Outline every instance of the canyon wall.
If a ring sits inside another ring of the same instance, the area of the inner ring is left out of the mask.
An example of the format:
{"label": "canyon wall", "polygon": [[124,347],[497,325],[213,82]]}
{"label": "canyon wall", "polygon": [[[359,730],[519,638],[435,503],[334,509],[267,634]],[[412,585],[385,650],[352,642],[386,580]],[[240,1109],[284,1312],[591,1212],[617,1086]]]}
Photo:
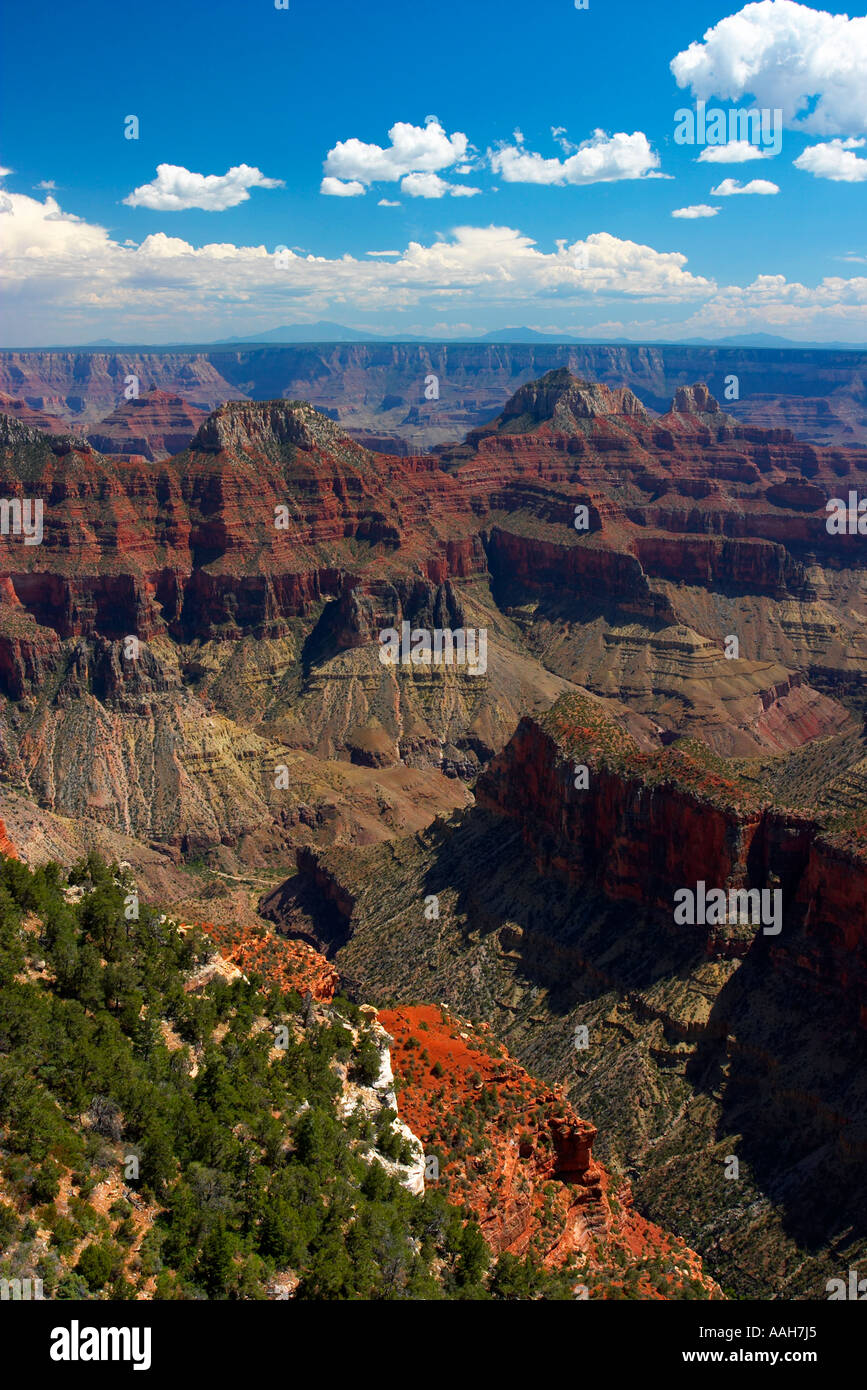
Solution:
{"label": "canyon wall", "polygon": [[[208,410],[228,399],[306,399],[333,412],[345,427],[378,438],[394,452],[413,451],[460,436],[496,414],[519,385],[560,366],[598,382],[628,387],[652,410],[665,411],[677,388],[701,379],[722,399],[727,376],[737,375],[741,399],[725,407],[755,426],[797,422],[801,436],[823,443],[867,444],[867,354],[862,352],[654,345],[460,344],[342,344],[181,348],[0,352],[0,391],[76,424],[95,424],[122,404],[125,376],[137,375],[143,392],[154,388],[180,396],[193,405]],[[432,372],[440,379],[440,400],[425,401],[425,377]]]}
{"label": "canyon wall", "polygon": [[743,957],[762,938],[779,969],[811,976],[814,985],[863,1028],[867,1028],[867,827],[833,833],[803,810],[783,810],[740,783],[738,773],[697,746],[675,746],[651,753],[641,752],[628,733],[608,719],[586,696],[566,696],[542,717],[523,719],[514,737],[475,784],[477,804],[517,822],[539,870],[589,884],[612,899],[633,902],[673,920],[676,892],[705,883],[706,889],[778,891],[782,919],[760,923],[729,912],[727,921],[686,925],[711,956]]}

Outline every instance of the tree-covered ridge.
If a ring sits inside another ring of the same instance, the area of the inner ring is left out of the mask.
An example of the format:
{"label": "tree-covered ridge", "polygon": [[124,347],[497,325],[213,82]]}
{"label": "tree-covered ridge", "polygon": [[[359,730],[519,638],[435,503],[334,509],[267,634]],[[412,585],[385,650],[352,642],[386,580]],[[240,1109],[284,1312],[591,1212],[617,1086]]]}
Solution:
{"label": "tree-covered ridge", "polygon": [[414,1197],[386,1165],[406,1161],[405,1142],[387,1105],[372,1113],[360,1104],[346,1114],[347,1085],[370,1088],[381,1062],[373,1020],[345,999],[320,1007],[251,975],[227,979],[208,967],[214,945],[137,902],[123,873],[92,856],[65,877],[54,863],[33,872],[17,861],[0,858],[0,1277],[42,1279],[46,1298],[201,1298],[414,1299],[571,1296],[567,1280],[550,1277],[530,1266],[498,1272],[476,1223],[433,1190]]}

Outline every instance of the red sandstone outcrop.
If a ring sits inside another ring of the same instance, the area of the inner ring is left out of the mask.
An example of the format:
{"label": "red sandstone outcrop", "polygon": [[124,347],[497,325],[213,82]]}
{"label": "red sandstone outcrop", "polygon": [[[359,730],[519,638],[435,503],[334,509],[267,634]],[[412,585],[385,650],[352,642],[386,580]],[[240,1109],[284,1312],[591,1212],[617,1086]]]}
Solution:
{"label": "red sandstone outcrop", "polygon": [[0,392],[0,413],[11,417],[32,428],[51,433],[63,433],[66,427],[64,419],[59,415],[31,407],[27,401]]}
{"label": "red sandstone outcrop", "polygon": [[[673,922],[675,892],[703,881],[708,888],[780,891],[783,914],[782,931],[766,938],[757,922],[698,923],[685,929],[696,934],[712,955],[742,956],[761,938],[785,970],[809,970],[820,989],[832,995],[864,1027],[867,1023],[867,831],[830,835],[806,813],[780,811],[739,780],[739,772],[707,756],[698,745],[642,752],[622,724],[612,718],[602,703],[583,696],[566,696],[541,718],[525,718],[511,741],[476,784],[477,802],[520,824],[524,841],[535,851],[538,869],[589,883],[609,897],[639,903]],[[587,775],[577,787],[576,770],[584,768]]]}
{"label": "red sandstone outcrop", "polygon": [[16,848],[9,836],[4,822],[0,819],[0,854],[13,859],[18,859],[19,856]]}
{"label": "red sandstone outcrop", "polygon": [[285,991],[295,990],[302,996],[309,991],[316,1000],[329,1003],[340,990],[339,972],[318,952],[304,942],[287,940],[258,923],[246,924],[216,924],[212,922],[193,923],[214,942],[222,958],[238,969],[245,977],[258,976],[264,989],[276,988]]}
{"label": "red sandstone outcrop", "polygon": [[[704,1274],[699,1257],[678,1240],[633,1212],[629,1188],[616,1186],[608,1171],[593,1158],[594,1126],[577,1117],[563,1094],[530,1076],[487,1032],[429,1005],[383,1009],[378,1018],[393,1039],[392,1066],[401,1083],[398,1100],[400,1116],[421,1139],[428,1153],[443,1154],[438,1178],[430,1184],[459,1204],[470,1206],[493,1253],[534,1254],[549,1268],[558,1268],[575,1255],[586,1261],[585,1270],[608,1277],[616,1290],[627,1268],[638,1277],[639,1295],[648,1298],[681,1297],[688,1280],[706,1297],[721,1297],[718,1287]],[[671,1262],[670,1281],[665,1289],[642,1268],[646,1260]],[[467,1130],[467,1105],[480,1132],[474,1144]]]}
{"label": "red sandstone outcrop", "polygon": [[100,453],[136,455],[151,461],[164,459],[185,449],[207,416],[207,411],[191,405],[181,396],[156,389],[122,403],[118,408],[88,431],[88,440]]}

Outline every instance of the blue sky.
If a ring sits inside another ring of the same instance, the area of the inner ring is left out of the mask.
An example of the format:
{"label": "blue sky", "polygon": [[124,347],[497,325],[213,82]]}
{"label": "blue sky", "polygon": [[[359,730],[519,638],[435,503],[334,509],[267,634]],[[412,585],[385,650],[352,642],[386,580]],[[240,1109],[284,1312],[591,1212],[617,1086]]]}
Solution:
{"label": "blue sky", "polygon": [[[374,331],[459,335],[517,324],[593,337],[670,338],[770,331],[797,340],[867,341],[867,20],[860,11],[774,0],[749,5],[591,0],[586,11],[565,0],[350,4],[347,0],[293,0],[281,11],[269,0],[154,0],[138,5],[50,2],[6,11],[2,93],[0,257],[6,280],[3,345],[85,342],[104,337],[130,342],[202,341],[323,318]],[[676,112],[701,100],[712,110],[760,108],[783,111],[779,154],[739,160],[748,150],[716,147],[719,161],[675,140]],[[128,115],[138,116],[139,139],[123,138]],[[734,74],[747,69],[750,83],[740,91]]]}

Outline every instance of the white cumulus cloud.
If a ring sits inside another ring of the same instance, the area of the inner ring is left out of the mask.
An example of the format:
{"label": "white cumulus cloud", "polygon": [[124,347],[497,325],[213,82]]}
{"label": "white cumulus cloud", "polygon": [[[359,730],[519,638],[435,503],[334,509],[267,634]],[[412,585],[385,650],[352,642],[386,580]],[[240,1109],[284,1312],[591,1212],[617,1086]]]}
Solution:
{"label": "white cumulus cloud", "polygon": [[7,303],[7,331],[21,341],[24,327],[31,342],[55,340],[60,331],[71,339],[135,332],[144,342],[202,333],[209,323],[220,327],[238,304],[256,312],[260,322],[281,321],[288,309],[317,319],[356,309],[359,314],[438,305],[444,296],[459,297],[480,314],[497,305],[522,318],[540,306],[610,295],[663,301],[700,299],[715,290],[714,282],[689,271],[686,255],[595,232],[577,243],[562,239],[549,248],[509,226],[459,226],[427,245],[412,239],[397,256],[287,254],[277,266],[271,247],[211,243],[199,247],[159,231],[135,246],[113,239],[105,229],[64,213],[50,194],[44,201],[11,193],[12,212],[4,215],[4,234],[0,241],[0,274]]}
{"label": "white cumulus cloud", "polygon": [[769,157],[767,152],[746,140],[736,140],[720,145],[712,145],[706,146],[698,157],[698,162],[713,163],[741,163]]}
{"label": "white cumulus cloud", "polygon": [[731,178],[726,178],[718,186],[710,190],[711,196],[723,197],[743,194],[754,195],[773,195],[779,192],[779,186],[767,180],[754,179],[745,184],[741,184],[738,180]]}
{"label": "white cumulus cloud", "polygon": [[328,152],[324,166],[325,174],[343,180],[356,180],[367,186],[374,182],[394,182],[411,173],[435,172],[461,163],[466,157],[468,146],[467,136],[457,131],[449,136],[436,118],[428,116],[426,125],[422,127],[403,122],[396,122],[388,132],[390,144],[387,148],[353,138],[339,142]]}
{"label": "white cumulus cloud", "polygon": [[786,124],[821,135],[867,131],[867,103],[863,97],[867,65],[867,18],[831,13],[789,0],[758,0],[721,20],[671,61],[671,70],[680,87],[689,87],[697,99],[721,98],[735,101],[749,94],[760,107],[781,108]]}
{"label": "white cumulus cloud", "polygon": [[720,212],[718,208],[705,204],[697,204],[683,207],[672,211],[671,216],[675,218],[684,219],[694,219],[714,217]]}
{"label": "white cumulus cloud", "polygon": [[0,240],[0,279],[4,287],[4,323],[7,342],[34,343],[112,336],[149,342],[202,341],[224,334],[240,313],[256,328],[287,321],[286,313],[310,320],[351,315],[361,323],[374,314],[414,310],[434,323],[443,317],[442,304],[465,306],[460,319],[484,325],[497,315],[506,322],[552,322],[574,307],[623,302],[643,306],[688,306],[691,315],[662,336],[694,335],[749,327],[804,337],[862,337],[867,305],[867,277],[828,277],[815,286],[788,283],[783,276],[762,276],[751,285],[722,287],[689,269],[686,256],[600,232],[543,246],[516,228],[505,226],[460,226],[427,244],[412,240],[396,256],[320,255],[294,250],[277,266],[272,247],[213,243],[197,246],[159,231],[137,244],[114,239],[106,229],[64,212],[52,195],[42,200],[12,193]]}
{"label": "white cumulus cloud", "polygon": [[320,192],[327,196],[351,197],[362,196],[366,193],[365,185],[356,180],[345,181],[326,175],[321,181]]}
{"label": "white cumulus cloud", "polygon": [[219,212],[249,200],[249,188],[258,187],[268,189],[283,187],[283,181],[265,177],[259,169],[244,164],[232,167],[224,175],[203,175],[172,164],[159,164],[157,168],[157,178],[150,183],[140,186],[123,200],[126,205],[160,211],[179,211],[193,209]]}
{"label": "white cumulus cloud", "polygon": [[795,167],[820,177],[839,182],[861,182],[867,180],[867,159],[855,154],[854,150],[864,146],[867,141],[855,138],[847,140],[834,139],[826,144],[809,147],[794,161]]}
{"label": "white cumulus cloud", "polygon": [[819,331],[829,338],[856,334],[862,341],[867,301],[867,277],[826,277],[815,286],[789,281],[782,275],[762,275],[746,286],[729,286],[721,289],[707,301],[693,318],[680,324],[680,334],[706,333],[711,330],[723,333],[761,328],[787,336],[808,336]]}
{"label": "white cumulus cloud", "polygon": [[660,161],[642,132],[616,133],[609,137],[604,131],[597,129],[591,138],[583,142],[574,153],[563,160],[544,157],[517,145],[505,146],[490,153],[491,168],[507,182],[558,185],[580,185],[654,176]]}
{"label": "white cumulus cloud", "polygon": [[408,196],[432,199],[442,198],[447,195],[469,197],[481,193],[480,188],[450,183],[436,174],[416,172],[407,175],[401,180],[400,191]]}

